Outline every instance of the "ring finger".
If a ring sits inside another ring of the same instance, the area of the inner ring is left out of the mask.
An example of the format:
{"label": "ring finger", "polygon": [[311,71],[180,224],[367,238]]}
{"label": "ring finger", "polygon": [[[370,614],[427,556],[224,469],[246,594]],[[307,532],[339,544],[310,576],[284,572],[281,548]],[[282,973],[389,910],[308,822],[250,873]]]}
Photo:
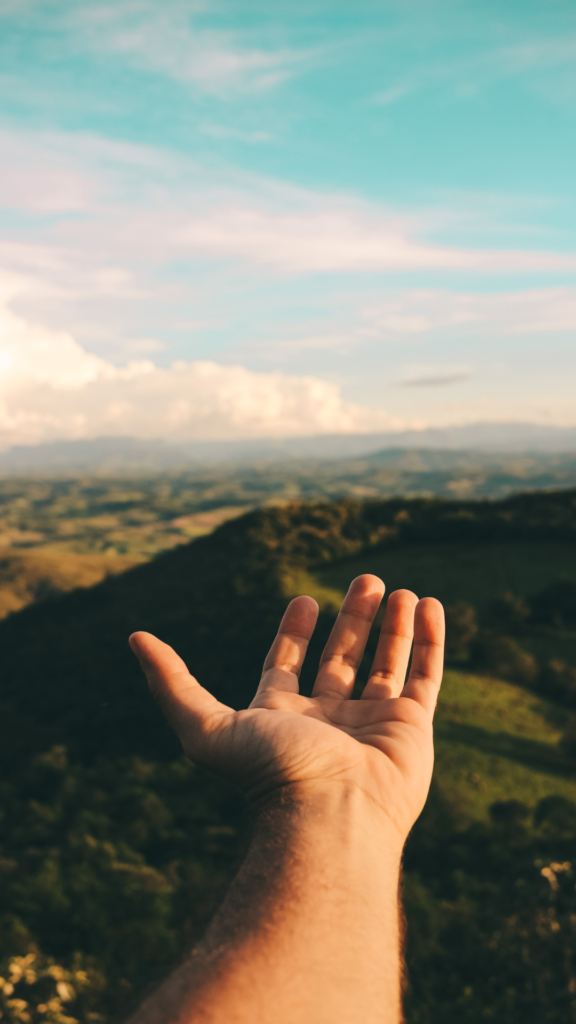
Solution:
{"label": "ring finger", "polygon": [[418,599],[415,594],[407,590],[399,590],[392,593],[389,597],[378,644],[368,682],[361,695],[361,699],[385,699],[398,696],[402,690],[409,661],[414,631],[414,614]]}

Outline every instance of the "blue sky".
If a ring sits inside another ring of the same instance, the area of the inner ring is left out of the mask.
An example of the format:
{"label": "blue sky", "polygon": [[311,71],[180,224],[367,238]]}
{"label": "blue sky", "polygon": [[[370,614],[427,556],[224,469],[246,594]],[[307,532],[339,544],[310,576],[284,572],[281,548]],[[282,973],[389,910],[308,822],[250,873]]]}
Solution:
{"label": "blue sky", "polygon": [[[221,436],[397,428],[483,421],[576,422],[572,393],[576,360],[576,7],[572,0],[368,2],[198,2],[4,0],[0,13],[0,288],[5,306],[0,326],[0,360],[11,366],[1,395],[6,408],[0,441],[114,432]],[[143,375],[156,420],[142,410]],[[79,369],[74,387],[66,363]]]}

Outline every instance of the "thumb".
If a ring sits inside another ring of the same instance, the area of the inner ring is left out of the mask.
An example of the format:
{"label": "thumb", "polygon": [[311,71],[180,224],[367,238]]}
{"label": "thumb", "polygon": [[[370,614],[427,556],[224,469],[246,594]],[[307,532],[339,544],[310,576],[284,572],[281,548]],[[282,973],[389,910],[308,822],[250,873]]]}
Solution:
{"label": "thumb", "polygon": [[171,647],[147,632],[136,632],[129,637],[130,648],[136,656],[147,679],[152,696],[156,700],[168,721],[180,739],[185,753],[194,760],[202,759],[212,733],[222,724],[222,720],[231,713],[230,709],[218,702],[215,697],[205,690],[189,672],[184,662]]}

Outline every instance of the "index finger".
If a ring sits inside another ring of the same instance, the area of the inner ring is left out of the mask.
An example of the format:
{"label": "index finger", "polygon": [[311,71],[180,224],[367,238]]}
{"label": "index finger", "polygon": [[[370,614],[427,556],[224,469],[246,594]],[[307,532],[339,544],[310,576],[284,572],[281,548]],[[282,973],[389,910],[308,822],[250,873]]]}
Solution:
{"label": "index finger", "polygon": [[424,598],[418,602],[415,610],[414,625],[414,640],[412,664],[408,680],[400,696],[415,700],[433,717],[442,680],[444,656],[444,639],[445,631],[443,607],[439,601],[433,598]]}

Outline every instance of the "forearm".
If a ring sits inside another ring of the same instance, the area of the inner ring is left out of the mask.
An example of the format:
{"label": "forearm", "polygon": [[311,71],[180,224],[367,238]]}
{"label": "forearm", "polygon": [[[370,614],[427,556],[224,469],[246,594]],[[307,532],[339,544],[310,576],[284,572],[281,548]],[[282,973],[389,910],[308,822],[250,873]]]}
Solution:
{"label": "forearm", "polygon": [[289,790],[259,809],[251,849],[201,947],[195,951],[133,1018],[133,1024],[312,1024],[398,1024],[401,1018],[398,884],[402,842],[381,811],[358,789],[324,785],[306,793]]}

